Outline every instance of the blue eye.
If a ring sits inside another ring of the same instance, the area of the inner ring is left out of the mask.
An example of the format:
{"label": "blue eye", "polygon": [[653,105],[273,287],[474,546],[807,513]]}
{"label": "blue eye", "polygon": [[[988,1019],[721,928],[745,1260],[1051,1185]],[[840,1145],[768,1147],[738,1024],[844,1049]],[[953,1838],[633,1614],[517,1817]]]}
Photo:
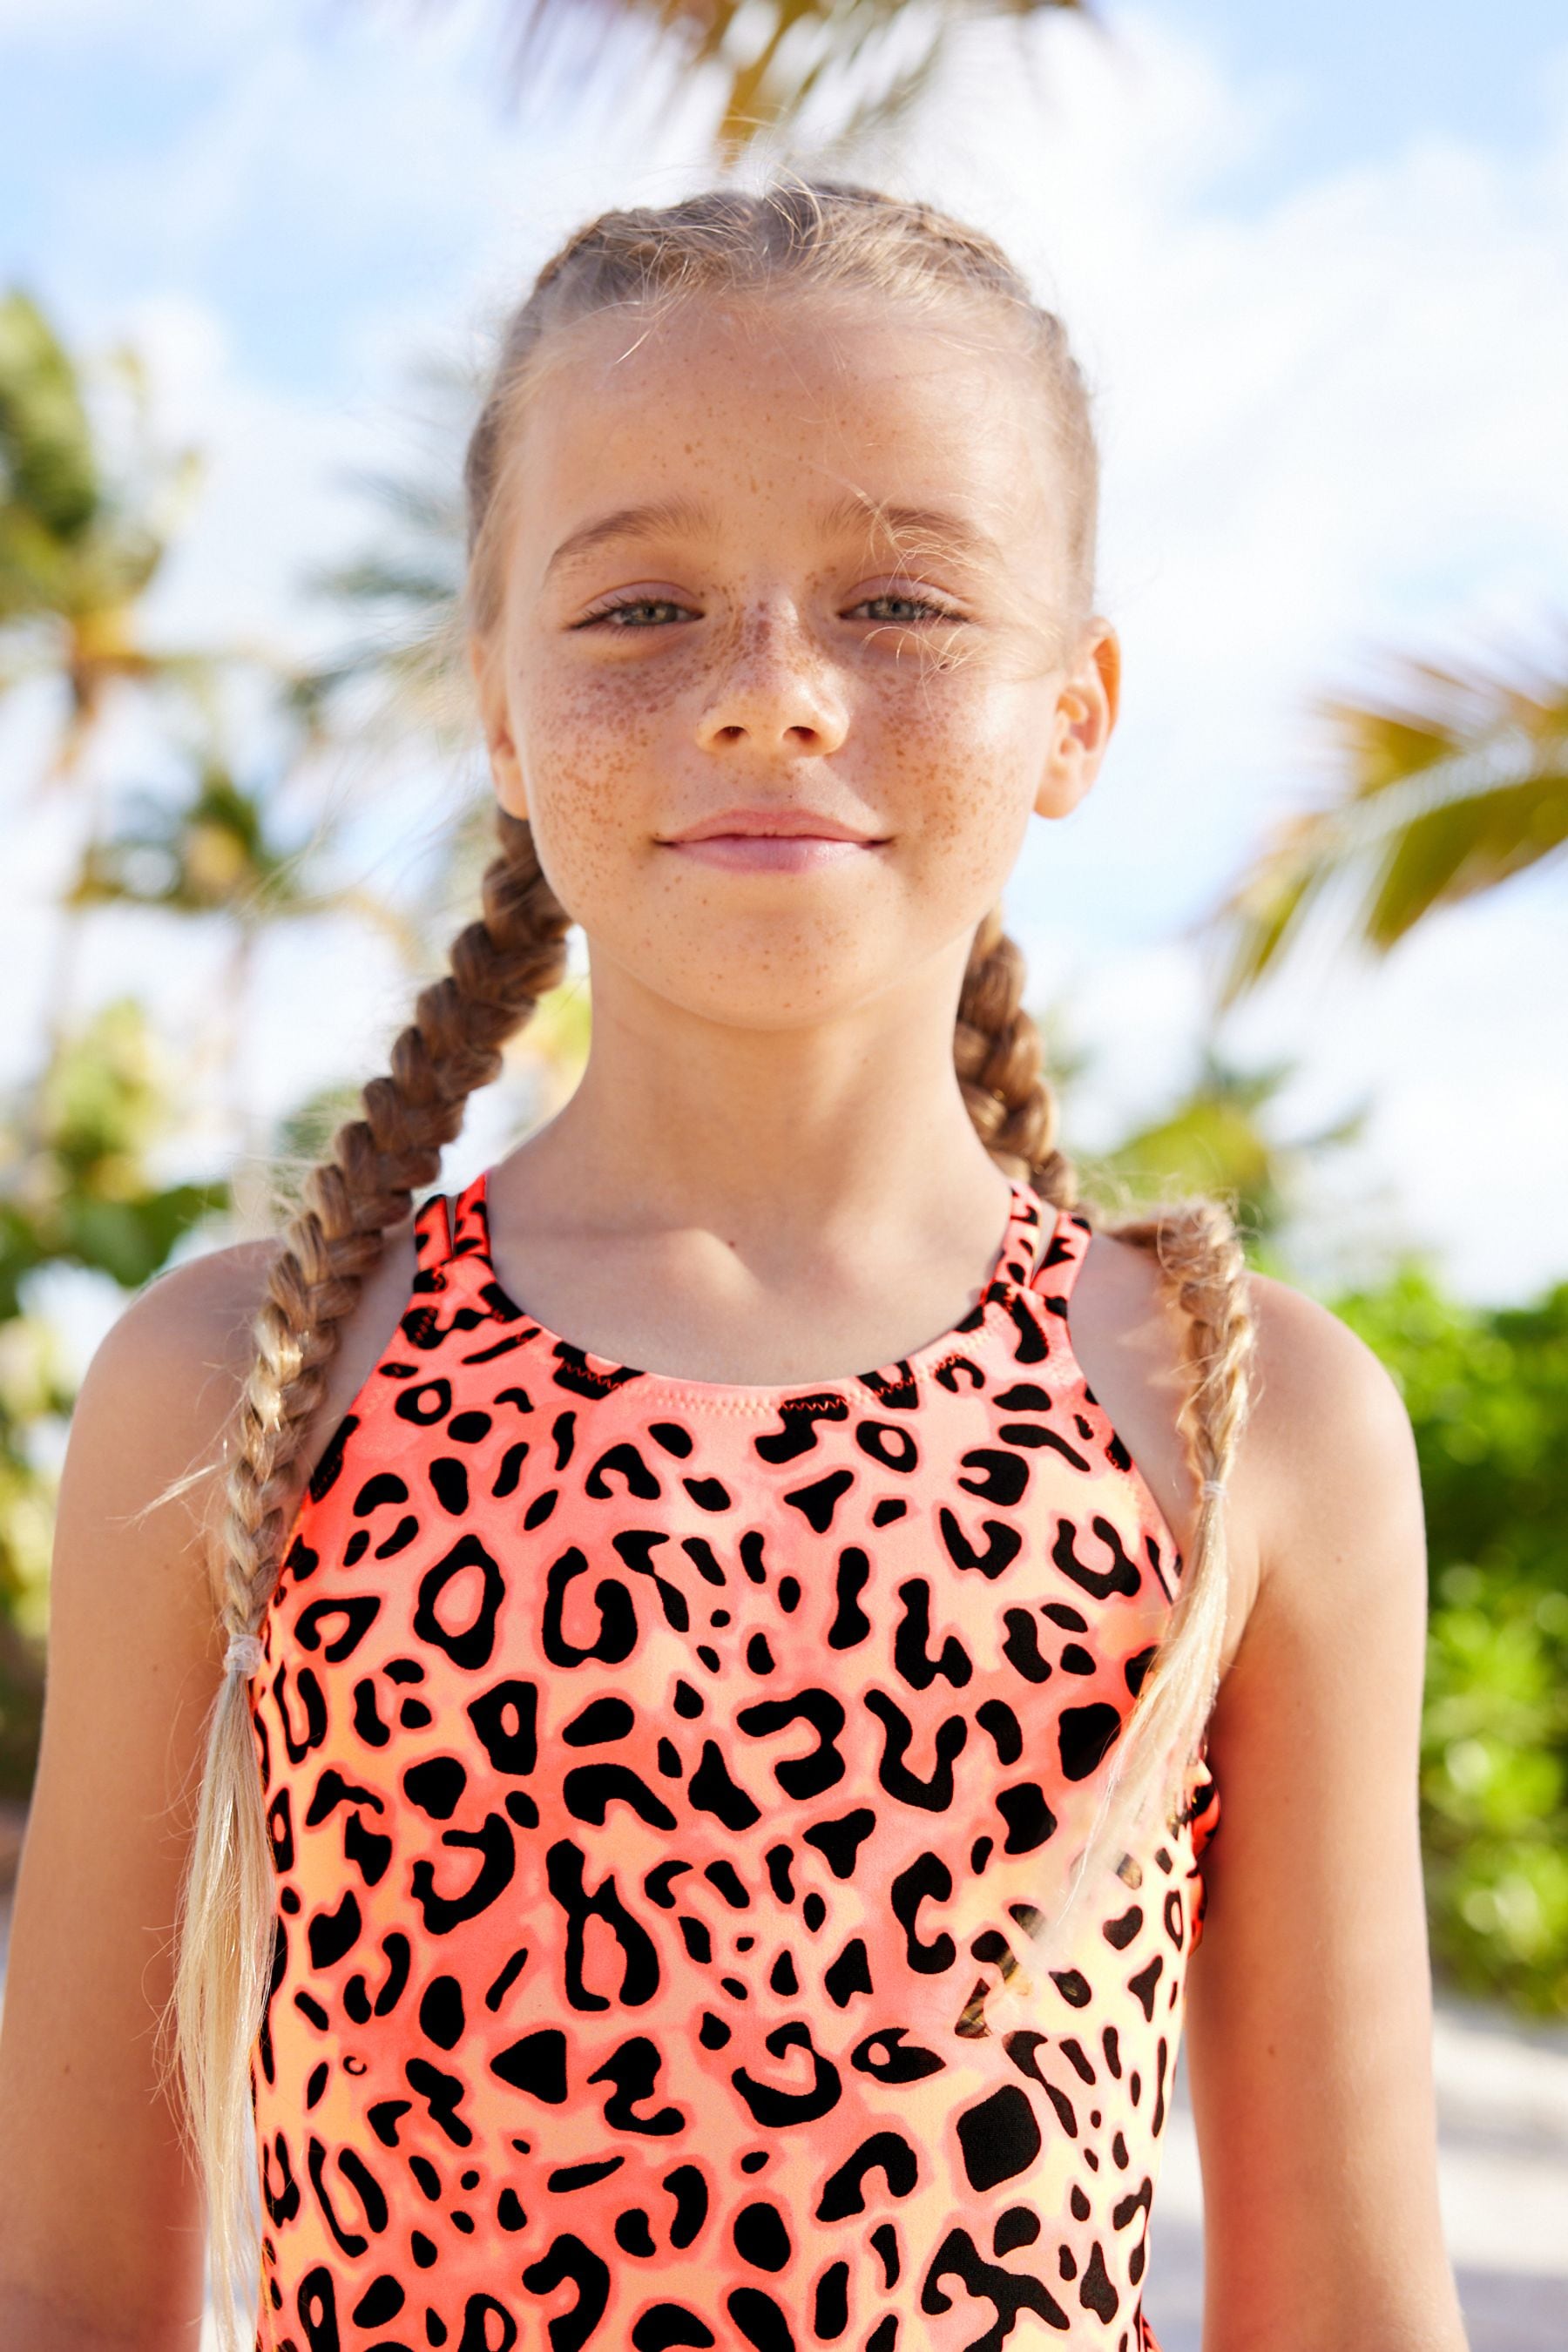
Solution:
{"label": "blue eye", "polygon": [[[576,626],[583,628],[607,625],[623,630],[644,625],[621,619],[623,615],[637,614],[681,614],[690,610],[669,599],[635,598],[612,604],[589,614]],[[907,622],[910,615],[955,623],[961,616],[925,599],[887,593],[863,600],[850,610],[858,613],[877,605],[906,607],[904,614],[889,616],[888,625]]]}
{"label": "blue eye", "polygon": [[679,613],[688,610],[670,600],[659,599],[627,599],[603,608],[587,615],[580,626],[590,626],[597,624],[617,621],[620,614],[636,612],[652,612]]}
{"label": "blue eye", "polygon": [[921,598],[900,595],[888,592],[877,596],[862,600],[861,604],[851,609],[858,611],[874,604],[902,604],[919,614],[927,614],[935,619],[956,620],[959,616]]}

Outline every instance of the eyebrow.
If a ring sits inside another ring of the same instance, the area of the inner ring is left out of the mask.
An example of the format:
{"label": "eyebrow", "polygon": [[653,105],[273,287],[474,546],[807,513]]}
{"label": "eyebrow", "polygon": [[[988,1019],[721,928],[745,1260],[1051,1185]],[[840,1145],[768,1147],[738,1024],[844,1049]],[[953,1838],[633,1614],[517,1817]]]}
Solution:
{"label": "eyebrow", "polygon": [[[960,513],[942,508],[891,503],[879,508],[851,492],[817,511],[816,521],[825,537],[841,537],[860,524],[916,539],[922,552],[937,552],[973,562],[1000,562],[1001,550],[994,537]],[[674,498],[625,506],[603,515],[573,532],[558,545],[546,565],[545,577],[614,539],[646,540],[684,534],[714,536],[720,524],[712,506],[697,499]]]}
{"label": "eyebrow", "polygon": [[919,551],[962,556],[967,560],[1000,562],[1003,550],[993,535],[965,515],[948,508],[891,503],[879,506],[851,492],[818,512],[817,522],[826,536],[843,536],[855,528],[867,525],[897,536],[908,536],[919,543]]}
{"label": "eyebrow", "polygon": [[695,537],[713,530],[717,522],[713,510],[701,501],[677,498],[622,507],[602,516],[571,534],[556,547],[546,567],[546,580],[559,568],[614,538],[647,539],[687,533]]}

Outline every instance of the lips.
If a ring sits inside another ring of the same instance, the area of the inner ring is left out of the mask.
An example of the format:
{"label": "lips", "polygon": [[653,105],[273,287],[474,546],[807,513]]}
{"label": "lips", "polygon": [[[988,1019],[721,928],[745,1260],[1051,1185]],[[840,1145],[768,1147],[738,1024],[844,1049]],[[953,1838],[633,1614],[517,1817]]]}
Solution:
{"label": "lips", "polygon": [[800,833],[731,832],[714,832],[664,843],[668,855],[689,863],[759,873],[798,874],[847,865],[878,856],[881,844],[863,837]]}
{"label": "lips", "polygon": [[672,846],[726,838],[763,839],[809,839],[867,846],[877,837],[825,812],[795,806],[773,808],[737,808],[724,811],[666,837]]}
{"label": "lips", "polygon": [[664,839],[662,846],[691,863],[762,874],[798,874],[847,865],[875,854],[886,840],[826,812],[797,804],[731,808],[705,818]]}

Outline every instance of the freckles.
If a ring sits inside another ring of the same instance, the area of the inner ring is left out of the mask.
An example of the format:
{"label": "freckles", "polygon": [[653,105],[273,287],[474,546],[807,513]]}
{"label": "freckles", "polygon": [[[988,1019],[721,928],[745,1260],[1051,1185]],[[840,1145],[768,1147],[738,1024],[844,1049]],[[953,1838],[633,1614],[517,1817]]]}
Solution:
{"label": "freckles", "polygon": [[663,647],[658,662],[609,660],[604,668],[571,677],[551,691],[551,707],[560,723],[616,737],[633,747],[647,744],[649,731],[645,722],[650,716],[665,712],[689,691],[696,670],[693,658],[682,658],[678,648]]}
{"label": "freckles", "polygon": [[647,707],[645,698],[634,698],[627,689],[627,680],[611,672],[569,677],[551,693],[548,703],[549,723],[565,735],[577,734],[586,740],[605,741],[614,739],[630,745],[639,740],[638,712]]}
{"label": "freckles", "polygon": [[968,777],[948,774],[925,802],[924,846],[941,865],[944,885],[952,894],[967,896],[978,887],[997,887],[1015,854],[1013,806],[997,783],[977,765]]}

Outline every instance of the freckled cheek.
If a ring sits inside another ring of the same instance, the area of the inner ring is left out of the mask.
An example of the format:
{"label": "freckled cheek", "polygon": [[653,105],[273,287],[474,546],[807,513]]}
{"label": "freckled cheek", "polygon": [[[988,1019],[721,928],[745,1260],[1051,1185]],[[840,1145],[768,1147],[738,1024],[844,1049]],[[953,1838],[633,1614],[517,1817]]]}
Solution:
{"label": "freckled cheek", "polygon": [[944,925],[977,918],[999,897],[1016,860],[1026,824],[1016,795],[1002,796],[972,772],[945,778],[934,787],[925,807],[923,823],[910,849],[910,877],[913,887],[933,919]]}
{"label": "freckled cheek", "polygon": [[[519,742],[540,846],[557,889],[590,920],[589,901],[606,891],[645,884],[655,853],[647,837],[689,812],[702,758],[670,714],[689,688],[670,665],[572,677],[534,663],[513,697]],[[866,691],[842,751],[842,769],[866,803],[900,837],[897,861],[921,895],[943,904],[985,902],[1006,877],[1023,838],[1033,793],[1031,754],[1015,714],[998,713],[994,700],[926,682],[928,691]]]}
{"label": "freckled cheek", "polygon": [[1033,801],[1035,766],[1028,746],[974,710],[956,709],[944,715],[943,723],[921,735],[909,730],[886,737],[887,806],[892,820],[907,827],[909,854],[923,877],[944,889],[963,897],[998,887],[1018,855]]}
{"label": "freckled cheek", "polygon": [[669,761],[656,715],[628,691],[623,680],[608,679],[533,691],[521,711],[520,748],[533,817],[542,840],[563,864],[591,856],[599,867],[607,856],[626,855],[668,815],[659,780]]}

